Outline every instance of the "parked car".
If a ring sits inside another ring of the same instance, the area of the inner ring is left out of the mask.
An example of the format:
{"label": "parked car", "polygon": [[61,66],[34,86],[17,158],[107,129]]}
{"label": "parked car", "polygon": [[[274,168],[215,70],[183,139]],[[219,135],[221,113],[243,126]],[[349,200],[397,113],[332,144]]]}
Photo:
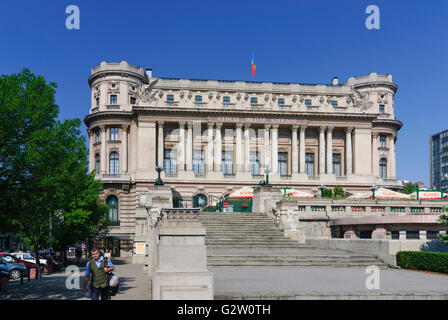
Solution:
{"label": "parked car", "polygon": [[[31,254],[27,253],[13,253],[11,254],[21,260],[23,260],[36,264],[36,259]],[[47,261],[46,259],[42,259],[42,257],[39,257],[40,264],[47,266]]]}
{"label": "parked car", "polygon": [[24,271],[25,273],[26,267],[20,264],[16,263],[10,263],[3,259],[5,258],[0,257],[0,270],[5,271],[3,272],[8,272],[10,280],[11,279],[19,279],[21,276]]}
{"label": "parked car", "polygon": [[[36,264],[25,260],[22,260],[16,257],[11,254],[8,254],[0,253],[0,257],[1,257],[5,260],[10,263],[18,263],[25,266],[27,268],[36,268]],[[40,269],[43,273],[44,269],[44,265],[42,265],[41,264]]]}

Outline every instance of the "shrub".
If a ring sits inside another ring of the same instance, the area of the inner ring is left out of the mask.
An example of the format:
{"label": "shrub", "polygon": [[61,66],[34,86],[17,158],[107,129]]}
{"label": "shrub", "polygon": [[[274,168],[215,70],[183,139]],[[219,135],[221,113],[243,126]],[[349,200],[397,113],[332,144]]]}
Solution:
{"label": "shrub", "polygon": [[343,186],[335,186],[334,189],[334,198],[338,198],[343,199],[345,197],[345,193],[343,188],[341,187]]}
{"label": "shrub", "polygon": [[333,198],[333,193],[331,189],[324,189],[323,192],[323,197],[326,198]]}
{"label": "shrub", "polygon": [[396,256],[397,265],[403,268],[410,269],[428,271],[444,273],[448,273],[448,253],[432,252],[408,251],[399,251]]}

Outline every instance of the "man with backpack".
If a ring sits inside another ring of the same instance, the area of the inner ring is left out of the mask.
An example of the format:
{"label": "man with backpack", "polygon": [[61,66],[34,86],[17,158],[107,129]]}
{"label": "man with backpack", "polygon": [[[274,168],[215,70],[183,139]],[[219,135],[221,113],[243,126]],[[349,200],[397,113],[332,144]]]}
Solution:
{"label": "man with backpack", "polygon": [[114,266],[108,258],[101,256],[99,250],[94,247],[91,251],[92,259],[87,263],[84,281],[84,291],[87,296],[88,292],[87,285],[91,277],[90,292],[90,298],[93,300],[98,300],[101,294],[101,300],[109,300],[109,272],[114,271]]}

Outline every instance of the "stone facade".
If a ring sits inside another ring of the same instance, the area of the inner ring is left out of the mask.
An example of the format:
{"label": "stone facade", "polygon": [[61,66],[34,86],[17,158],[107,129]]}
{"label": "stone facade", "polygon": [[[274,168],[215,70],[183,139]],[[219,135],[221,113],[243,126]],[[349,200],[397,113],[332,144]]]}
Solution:
{"label": "stone facade", "polygon": [[400,189],[404,185],[396,177],[395,145],[398,131],[402,125],[394,116],[394,98],[397,88],[390,75],[371,74],[361,77],[352,77],[342,84],[335,77],[330,84],[310,84],[180,79],[153,77],[152,72],[123,61],[119,63],[103,62],[92,70],[88,81],[91,88],[91,106],[85,121],[90,139],[90,170],[95,170],[104,185],[104,198],[116,197],[118,201],[118,225],[110,228],[111,235],[124,239],[132,239],[135,229],[135,214],[138,194],[147,191],[157,178],[156,165],[163,166],[166,170],[161,174],[165,184],[173,189],[173,206],[188,207],[202,205],[242,187],[258,185],[267,168],[272,186],[289,186],[305,191],[315,191],[321,183],[328,186],[341,185],[348,191],[368,190],[371,185]]}

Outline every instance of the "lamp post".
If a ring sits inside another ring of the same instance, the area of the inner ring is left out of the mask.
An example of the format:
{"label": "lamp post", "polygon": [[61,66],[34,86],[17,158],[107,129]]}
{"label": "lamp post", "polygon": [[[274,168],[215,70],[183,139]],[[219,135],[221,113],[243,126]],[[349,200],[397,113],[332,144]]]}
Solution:
{"label": "lamp post", "polygon": [[265,187],[270,187],[269,182],[269,173],[271,172],[269,166],[266,166],[265,170],[266,176],[266,182]]}
{"label": "lamp post", "polygon": [[372,198],[375,199],[375,191],[379,188],[377,186],[373,185],[374,186],[370,187],[370,189],[372,192]]}
{"label": "lamp post", "polygon": [[162,180],[160,176],[161,171],[163,171],[163,167],[159,166],[156,166],[155,168],[158,173],[158,177],[155,183],[155,185],[164,185]]}
{"label": "lamp post", "polygon": [[326,188],[326,186],[322,184],[322,186],[321,184],[318,188],[321,192],[321,198],[323,198],[323,192]]}

